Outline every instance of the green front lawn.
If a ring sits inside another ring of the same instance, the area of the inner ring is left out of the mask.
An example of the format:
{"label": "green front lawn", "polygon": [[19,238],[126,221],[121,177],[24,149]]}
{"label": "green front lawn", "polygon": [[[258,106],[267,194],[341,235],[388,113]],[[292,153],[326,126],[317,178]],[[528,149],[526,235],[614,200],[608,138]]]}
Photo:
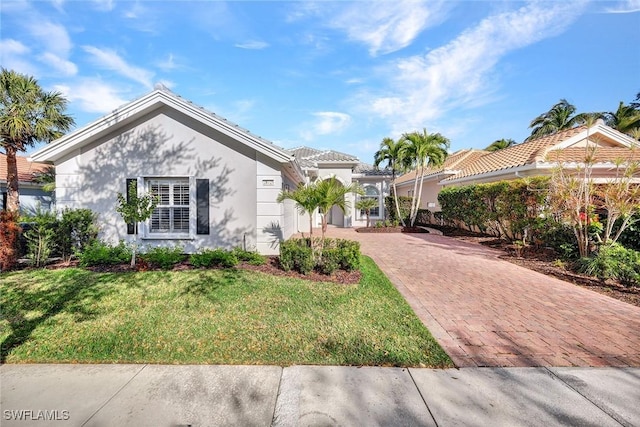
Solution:
{"label": "green front lawn", "polygon": [[13,363],[139,363],[192,364],[285,364],[376,365],[449,367],[453,364],[394,287],[371,260],[365,257],[362,264],[363,277],[359,285],[320,283],[274,276],[243,270],[198,270],[167,272],[99,273],[73,268],[58,270],[32,270],[0,274],[0,334],[2,362]]}

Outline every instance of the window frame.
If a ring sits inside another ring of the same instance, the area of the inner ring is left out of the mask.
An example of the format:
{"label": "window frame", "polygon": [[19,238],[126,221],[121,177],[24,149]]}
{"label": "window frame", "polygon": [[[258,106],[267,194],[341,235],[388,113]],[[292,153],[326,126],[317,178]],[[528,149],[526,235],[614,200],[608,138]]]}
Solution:
{"label": "window frame", "polygon": [[142,223],[142,239],[147,240],[192,240],[195,238],[197,222],[196,211],[197,207],[196,200],[196,186],[195,177],[180,175],[178,176],[146,176],[138,179],[138,191],[142,191],[146,194],[151,194],[151,186],[154,181],[165,181],[171,183],[171,189],[169,195],[170,202],[173,202],[172,198],[173,194],[173,186],[182,182],[188,185],[188,205],[175,205],[172,203],[166,206],[172,209],[180,207],[188,207],[188,231],[184,232],[151,232],[151,225],[152,217]]}
{"label": "window frame", "polygon": [[[382,191],[374,184],[367,184],[363,186],[364,192],[365,190],[365,195],[358,195],[357,197],[359,201],[365,198],[374,198],[378,200],[378,205],[376,209],[378,211],[376,215],[373,214],[373,208],[370,217],[372,219],[378,219],[382,218],[381,213],[382,210],[380,205],[381,203],[381,195]],[[366,195],[366,191],[369,187],[376,191],[376,196],[370,195]],[[361,211],[363,210],[357,210],[359,219],[366,219],[366,214]]]}

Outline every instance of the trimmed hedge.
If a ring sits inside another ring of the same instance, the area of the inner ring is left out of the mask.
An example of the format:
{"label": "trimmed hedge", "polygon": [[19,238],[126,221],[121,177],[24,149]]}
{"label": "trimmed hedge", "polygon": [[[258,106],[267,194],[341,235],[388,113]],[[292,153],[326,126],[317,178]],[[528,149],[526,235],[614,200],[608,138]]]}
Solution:
{"label": "trimmed hedge", "polygon": [[463,225],[470,230],[477,229],[484,233],[489,233],[508,240],[527,240],[534,241],[540,237],[535,235],[544,229],[541,225],[543,211],[548,190],[549,177],[539,177],[530,179],[523,179],[493,183],[444,188],[437,197],[442,208],[442,220],[451,225]]}
{"label": "trimmed hedge", "polygon": [[[294,238],[281,243],[280,248],[279,264],[283,270],[288,271],[294,270],[303,274],[308,274],[314,270],[327,275],[333,274],[336,270],[340,269],[348,271],[352,271],[360,267],[360,246],[359,242],[342,239],[335,239],[327,238],[323,240],[314,237],[313,241],[309,238]],[[311,246],[313,242],[313,250]]]}

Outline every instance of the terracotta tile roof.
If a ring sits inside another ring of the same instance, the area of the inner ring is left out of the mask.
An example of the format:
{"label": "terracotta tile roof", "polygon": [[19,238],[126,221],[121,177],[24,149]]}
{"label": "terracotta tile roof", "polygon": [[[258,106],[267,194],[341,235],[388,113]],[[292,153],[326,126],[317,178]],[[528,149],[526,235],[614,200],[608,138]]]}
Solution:
{"label": "terracotta tile roof", "polygon": [[[27,157],[21,156],[16,156],[17,165],[19,181],[22,182],[32,182],[35,174],[37,173],[46,171],[50,166],[49,164],[28,161]],[[0,181],[6,182],[8,173],[6,155],[4,154],[0,154]]]}
{"label": "terracotta tile roof", "polygon": [[[425,177],[436,175],[448,171],[456,171],[461,170],[470,165],[479,158],[488,154],[489,152],[483,150],[467,149],[463,149],[450,154],[441,166],[428,168],[425,172]],[[412,170],[398,178],[396,181],[397,184],[413,180],[416,176],[416,170]]]}
{"label": "terracotta tile roof", "polygon": [[586,130],[586,126],[581,126],[561,132],[548,136],[542,137],[484,155],[480,157],[474,162],[467,165],[461,172],[450,179],[456,179],[480,174],[513,168],[533,163],[545,161],[548,149]]}
{"label": "terracotta tile roof", "polygon": [[[593,155],[593,159],[595,163],[614,163],[618,160],[625,161],[640,161],[640,150],[636,149],[632,150],[628,148],[618,147],[598,147],[588,154]],[[545,159],[550,162],[576,162],[580,163],[585,161],[586,156],[584,147],[571,147],[569,148],[549,151]]]}

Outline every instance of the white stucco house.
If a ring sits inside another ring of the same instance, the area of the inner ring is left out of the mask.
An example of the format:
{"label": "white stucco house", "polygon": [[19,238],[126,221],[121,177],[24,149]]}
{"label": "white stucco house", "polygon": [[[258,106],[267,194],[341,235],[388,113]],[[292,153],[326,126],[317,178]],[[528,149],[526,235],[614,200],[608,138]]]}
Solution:
{"label": "white stucco house", "polygon": [[[388,186],[388,175],[368,169],[354,157],[341,153],[301,147],[293,150],[286,150],[188,101],[161,86],[151,92],[121,107],[109,114],[53,142],[32,154],[32,160],[50,163],[56,167],[56,208],[89,208],[98,214],[101,238],[112,243],[132,240],[133,224],[126,225],[116,210],[116,195],[127,191],[128,183],[135,182],[139,193],[149,192],[158,195],[160,202],[149,221],[139,225],[138,231],[143,242],[148,246],[174,244],[181,245],[189,253],[205,248],[242,246],[266,254],[278,253],[280,241],[300,231],[308,231],[309,219],[301,218],[291,200],[280,204],[275,200],[282,189],[295,189],[298,183],[335,176],[345,185],[357,180],[368,186],[370,194],[379,191],[381,203],[379,215],[383,215],[382,197]],[[340,226],[353,226],[364,220],[357,211],[333,213],[330,223]]]}

